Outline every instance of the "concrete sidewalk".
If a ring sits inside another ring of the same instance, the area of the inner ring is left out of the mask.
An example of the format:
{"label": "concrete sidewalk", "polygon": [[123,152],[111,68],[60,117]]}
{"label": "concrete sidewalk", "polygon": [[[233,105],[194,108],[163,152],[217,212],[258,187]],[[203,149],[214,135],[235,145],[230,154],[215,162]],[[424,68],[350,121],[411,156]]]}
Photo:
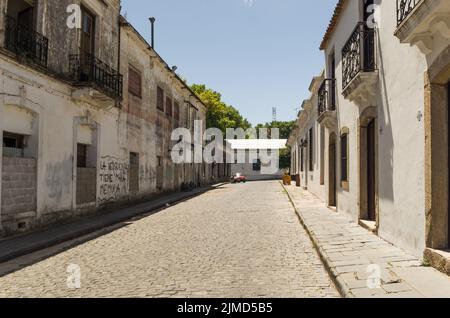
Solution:
{"label": "concrete sidewalk", "polygon": [[[450,298],[450,278],[433,268],[422,266],[421,261],[387,242],[353,222],[343,215],[330,210],[316,197],[310,193],[294,186],[284,186],[290,198],[303,225],[309,234],[326,267],[343,296],[347,297],[368,298],[372,297],[415,298]],[[370,278],[376,269],[381,269],[381,285],[376,288],[369,288]]]}
{"label": "concrete sidewalk", "polygon": [[2,263],[27,254],[89,234],[96,231],[131,219],[135,217],[147,214],[165,207],[201,194],[219,187],[224,183],[213,185],[196,189],[190,192],[179,192],[158,198],[151,201],[123,208],[113,208],[109,211],[78,219],[67,223],[51,225],[47,228],[17,236],[0,240],[0,263]]}

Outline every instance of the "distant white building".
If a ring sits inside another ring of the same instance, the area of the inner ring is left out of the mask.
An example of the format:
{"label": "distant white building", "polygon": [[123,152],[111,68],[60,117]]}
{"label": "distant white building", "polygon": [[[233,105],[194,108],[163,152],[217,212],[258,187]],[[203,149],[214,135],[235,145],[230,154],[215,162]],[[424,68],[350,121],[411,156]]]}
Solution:
{"label": "distant white building", "polygon": [[[230,148],[234,153],[234,162],[231,163],[231,175],[240,174],[246,176],[248,181],[279,179],[283,176],[283,171],[279,167],[279,155],[275,154],[280,150],[286,148],[287,140],[275,139],[251,139],[247,140],[241,139],[235,140],[227,140]],[[275,170],[271,171],[271,167],[275,167]]]}

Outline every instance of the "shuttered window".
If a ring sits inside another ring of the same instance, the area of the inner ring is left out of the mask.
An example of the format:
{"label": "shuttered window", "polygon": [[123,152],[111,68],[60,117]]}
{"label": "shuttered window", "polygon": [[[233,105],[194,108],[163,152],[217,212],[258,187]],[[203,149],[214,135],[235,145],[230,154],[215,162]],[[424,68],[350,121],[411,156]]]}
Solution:
{"label": "shuttered window", "polygon": [[313,163],[314,157],[314,142],[313,129],[311,128],[309,132],[309,170],[312,171],[314,170],[314,161]]}
{"label": "shuttered window", "polygon": [[164,90],[162,88],[158,87],[157,88],[157,109],[161,111],[164,111]]}
{"label": "shuttered window", "polygon": [[174,119],[178,121],[180,120],[180,107],[178,102],[175,102],[174,105]]}
{"label": "shuttered window", "polygon": [[341,181],[345,182],[348,181],[348,134],[345,134],[341,136]]}
{"label": "shuttered window", "polygon": [[304,170],[304,149],[302,146],[300,150],[301,152],[301,158],[300,160],[301,172],[305,171]]}
{"label": "shuttered window", "polygon": [[170,116],[172,116],[173,112],[173,108],[172,99],[168,97],[166,97],[166,114]]}
{"label": "shuttered window", "polygon": [[129,93],[140,98],[142,97],[142,77],[140,72],[136,70],[132,67],[129,67]]}

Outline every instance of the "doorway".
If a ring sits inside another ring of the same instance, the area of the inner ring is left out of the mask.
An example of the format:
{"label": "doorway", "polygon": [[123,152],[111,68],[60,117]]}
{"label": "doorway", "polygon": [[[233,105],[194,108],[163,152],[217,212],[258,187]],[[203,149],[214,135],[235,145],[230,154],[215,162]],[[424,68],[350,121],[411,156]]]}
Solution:
{"label": "doorway", "polygon": [[329,186],[328,205],[331,207],[337,207],[337,196],[336,167],[336,137],[335,133],[330,135],[329,145],[329,149],[328,153],[329,159]]}
{"label": "doorway", "polygon": [[369,107],[360,115],[359,126],[359,156],[358,160],[359,168],[359,195],[360,221],[366,221],[365,225],[369,226],[371,230],[376,231],[379,223],[377,210],[378,208],[378,174],[377,153],[378,149],[377,124],[377,107]]}
{"label": "doorway", "polygon": [[373,118],[367,126],[367,212],[369,221],[376,221],[376,196],[375,189],[376,191],[375,170],[375,121]]}
{"label": "doorway", "polygon": [[82,9],[82,13],[81,46],[80,48],[81,54],[86,54],[92,56],[94,52],[95,44],[95,16],[83,7]]}

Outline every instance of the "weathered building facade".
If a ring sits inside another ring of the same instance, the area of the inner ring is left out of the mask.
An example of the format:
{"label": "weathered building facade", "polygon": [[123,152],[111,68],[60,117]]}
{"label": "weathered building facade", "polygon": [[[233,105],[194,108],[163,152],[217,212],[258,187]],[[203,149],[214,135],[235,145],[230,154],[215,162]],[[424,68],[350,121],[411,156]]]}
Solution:
{"label": "weathered building facade", "polygon": [[[197,186],[211,182],[213,176],[202,171],[211,171],[206,164],[195,164],[174,165],[170,158],[172,129],[180,126],[193,128],[195,120],[206,120],[206,110],[202,102],[120,14],[120,0],[45,1],[0,0],[0,131],[3,141],[0,145],[0,231],[2,235],[19,232],[60,220],[96,211],[108,205],[148,199],[159,193],[178,190],[185,184]],[[81,28],[69,26],[67,8],[77,4],[81,14]]]}
{"label": "weathered building facade", "polygon": [[[308,101],[298,120],[296,130],[290,138],[293,160],[291,170],[299,176],[309,155],[302,156],[299,149],[312,150],[314,165],[308,173],[320,174],[321,178],[308,179],[308,188],[333,207],[375,232],[381,237],[415,255],[424,256],[442,270],[446,253],[436,251],[450,248],[449,193],[449,143],[450,35],[450,5],[449,1],[429,0],[406,1],[340,0],[321,46],[325,56],[325,70],[318,91],[313,93],[317,100],[312,102]],[[315,137],[311,140],[309,126],[314,126]],[[301,177],[304,187],[306,179]]]}

